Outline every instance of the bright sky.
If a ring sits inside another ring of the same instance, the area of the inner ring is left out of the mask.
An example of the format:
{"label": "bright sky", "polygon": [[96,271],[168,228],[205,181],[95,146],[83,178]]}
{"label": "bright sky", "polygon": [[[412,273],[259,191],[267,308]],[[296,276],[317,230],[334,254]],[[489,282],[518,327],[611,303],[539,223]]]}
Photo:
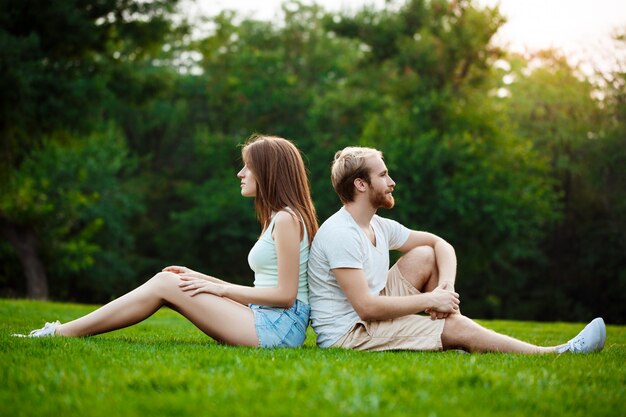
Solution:
{"label": "bright sky", "polygon": [[[612,60],[611,35],[616,28],[626,29],[626,0],[475,0],[479,5],[492,6],[498,4],[503,15],[507,17],[508,21],[497,34],[495,40],[498,44],[507,45],[508,50],[518,51],[543,49],[553,47],[562,51],[578,61],[601,63]],[[276,17],[282,0],[195,0],[197,4],[186,7],[190,14],[199,11],[212,16],[223,9],[233,9],[259,19],[270,20]],[[315,2],[332,11],[354,11],[366,4],[376,7],[383,7],[385,0],[316,0]],[[303,3],[314,3],[306,0]]]}
{"label": "bright sky", "polygon": [[491,6],[499,3],[501,13],[507,17],[507,22],[496,35],[495,43],[507,45],[509,50],[518,51],[554,48],[562,51],[575,60],[602,66],[613,64],[615,51],[611,35],[618,29],[626,32],[626,0],[478,0],[479,4]]}

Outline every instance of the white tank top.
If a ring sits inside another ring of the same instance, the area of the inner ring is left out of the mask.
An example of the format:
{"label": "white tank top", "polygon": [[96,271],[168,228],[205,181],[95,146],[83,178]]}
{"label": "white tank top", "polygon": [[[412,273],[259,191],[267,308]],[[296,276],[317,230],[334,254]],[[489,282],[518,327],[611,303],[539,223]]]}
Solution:
{"label": "white tank top", "polygon": [[[248,262],[255,275],[254,286],[262,288],[276,288],[278,285],[278,268],[276,248],[272,234],[276,216],[275,212],[272,217],[269,225],[249,252],[248,258]],[[309,303],[308,298],[307,266],[309,254],[309,247],[308,236],[306,228],[303,221],[304,234],[300,244],[299,269],[299,281],[298,286],[297,299],[307,304]]]}

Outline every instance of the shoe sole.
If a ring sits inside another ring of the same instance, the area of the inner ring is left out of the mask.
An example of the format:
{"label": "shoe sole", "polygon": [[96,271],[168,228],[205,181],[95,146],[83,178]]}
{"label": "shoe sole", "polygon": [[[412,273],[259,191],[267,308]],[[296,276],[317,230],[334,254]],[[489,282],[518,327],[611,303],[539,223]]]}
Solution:
{"label": "shoe sole", "polygon": [[602,318],[598,318],[593,321],[598,320],[598,324],[600,327],[600,329],[602,337],[601,342],[597,351],[601,351],[604,347],[606,338],[606,327],[604,322]]}

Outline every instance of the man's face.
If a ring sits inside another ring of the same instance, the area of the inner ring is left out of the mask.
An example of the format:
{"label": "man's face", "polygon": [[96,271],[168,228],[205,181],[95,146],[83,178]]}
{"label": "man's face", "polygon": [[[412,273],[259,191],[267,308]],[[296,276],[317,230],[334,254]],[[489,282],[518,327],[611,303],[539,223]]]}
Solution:
{"label": "man's face", "polygon": [[395,203],[392,193],[396,184],[390,177],[386,166],[382,158],[377,156],[375,157],[371,157],[368,162],[370,177],[369,197],[370,203],[375,209],[383,208],[392,209]]}

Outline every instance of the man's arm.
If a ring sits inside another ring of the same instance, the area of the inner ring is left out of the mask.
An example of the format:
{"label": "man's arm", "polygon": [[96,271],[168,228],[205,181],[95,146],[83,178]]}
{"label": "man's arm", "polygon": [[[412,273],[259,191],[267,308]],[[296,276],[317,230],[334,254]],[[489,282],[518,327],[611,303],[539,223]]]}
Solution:
{"label": "man's arm", "polygon": [[430,246],[434,249],[439,275],[439,284],[448,284],[448,290],[454,290],[455,285],[457,262],[455,251],[453,247],[443,239],[431,233],[415,231],[411,231],[408,238],[404,244],[397,249],[405,253],[419,246]]}
{"label": "man's arm", "polygon": [[458,294],[453,291],[446,289],[448,284],[441,284],[433,292],[406,296],[380,296],[370,294],[365,275],[362,269],[343,268],[332,269],[337,281],[346,295],[349,301],[361,319],[365,321],[378,320],[387,320],[424,311],[428,309],[438,312],[447,313],[452,313],[458,310],[459,301]]}

